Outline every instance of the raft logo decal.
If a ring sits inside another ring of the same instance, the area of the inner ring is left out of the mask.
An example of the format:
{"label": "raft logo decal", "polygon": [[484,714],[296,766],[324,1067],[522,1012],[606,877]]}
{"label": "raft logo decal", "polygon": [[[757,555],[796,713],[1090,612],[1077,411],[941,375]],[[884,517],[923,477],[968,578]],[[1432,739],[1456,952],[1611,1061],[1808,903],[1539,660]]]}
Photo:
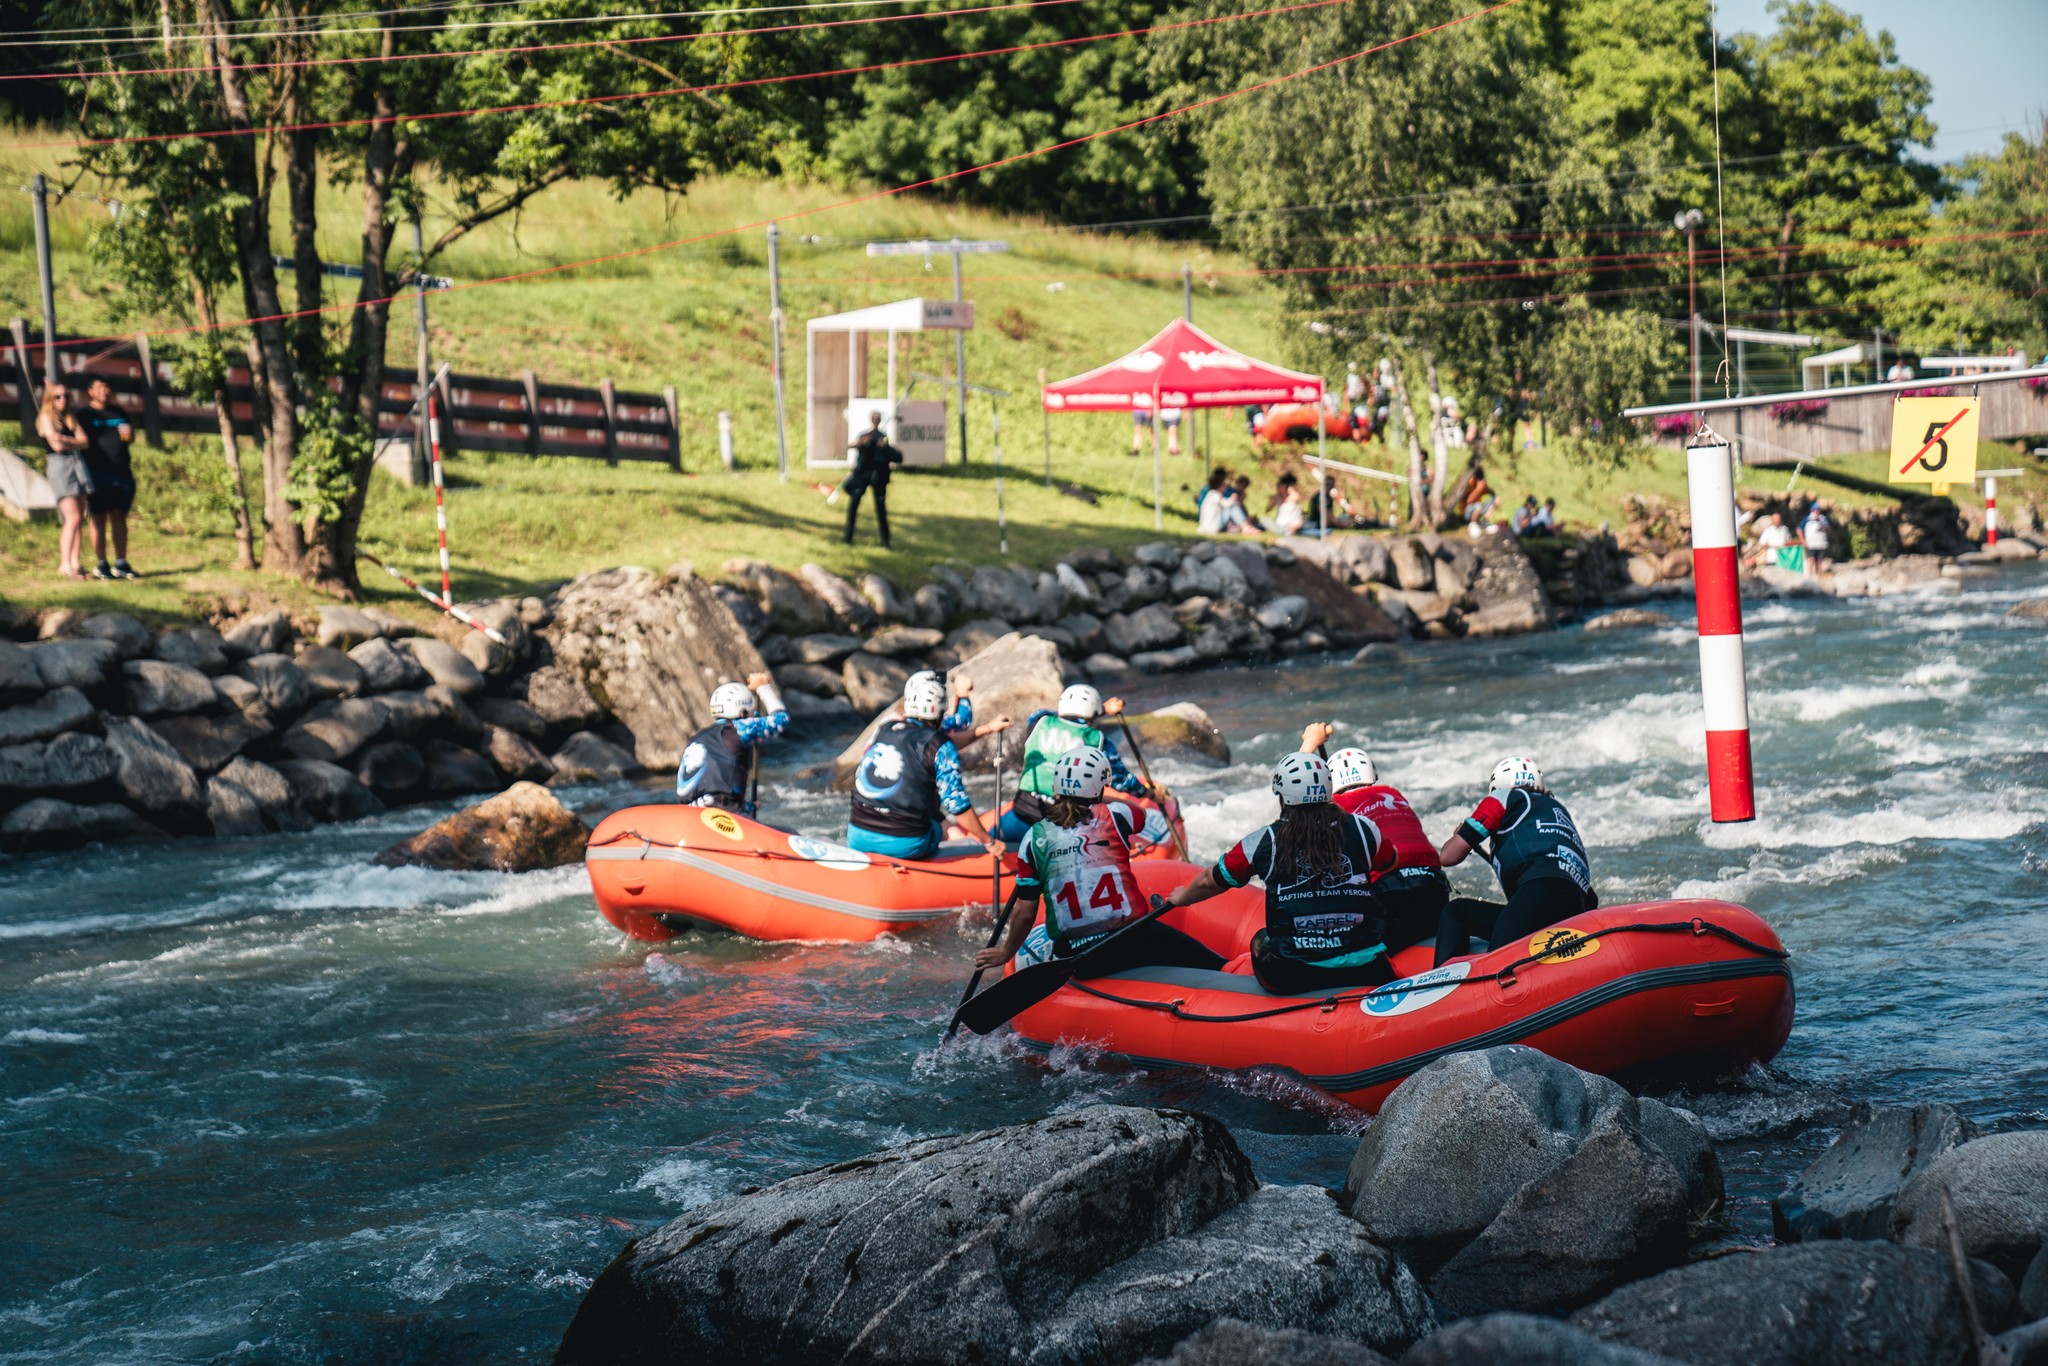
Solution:
{"label": "raft logo decal", "polygon": [[847,847],[801,835],[791,835],[787,838],[791,850],[800,857],[824,867],[842,871],[861,871],[871,867],[871,862],[867,854]]}
{"label": "raft logo decal", "polygon": [[1543,962],[1563,962],[1580,960],[1597,952],[1600,947],[1600,939],[1587,937],[1576,931],[1562,928],[1552,928],[1540,932],[1529,940],[1528,953]]}
{"label": "raft logo decal", "polygon": [[1361,1001],[1361,1010],[1368,1015],[1381,1018],[1403,1015],[1424,1009],[1444,999],[1457,989],[1456,984],[1469,976],[1471,961],[1460,961],[1436,968],[1375,989]]}
{"label": "raft logo decal", "polygon": [[713,832],[725,838],[736,842],[742,839],[742,830],[738,819],[729,812],[715,808],[703,808],[700,816],[702,823]]}

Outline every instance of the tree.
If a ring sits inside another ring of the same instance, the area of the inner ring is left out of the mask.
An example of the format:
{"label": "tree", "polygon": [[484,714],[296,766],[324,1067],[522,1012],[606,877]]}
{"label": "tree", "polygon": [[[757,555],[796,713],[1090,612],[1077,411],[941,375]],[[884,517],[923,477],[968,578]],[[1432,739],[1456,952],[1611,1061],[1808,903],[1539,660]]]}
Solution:
{"label": "tree", "polygon": [[[580,27],[573,47],[545,20],[610,12],[591,0],[524,5],[516,21],[484,30],[467,21],[484,12],[440,7],[401,12],[382,24],[350,7],[308,13],[241,0],[98,1],[48,12],[49,29],[177,22],[177,42],[142,75],[105,74],[72,87],[73,110],[86,137],[79,168],[105,180],[133,214],[136,231],[105,236],[103,257],[143,307],[205,327],[246,317],[262,451],[263,566],[347,595],[357,590],[355,539],[371,470],[391,300],[435,255],[483,224],[517,211],[545,187],[572,176],[604,178],[622,194],[640,186],[680,189],[704,171],[753,164],[811,135],[765,87],[723,95],[672,93],[639,101],[564,105],[596,95],[641,95],[780,72],[780,61],[744,35],[677,41],[655,20],[613,19]],[[353,189],[360,202],[359,281],[353,302],[329,314],[318,237],[322,182]],[[396,227],[432,193],[451,201],[447,223],[418,261],[396,248]],[[80,46],[74,60],[101,72],[135,55]],[[489,46],[490,54],[416,59]],[[275,235],[281,175],[283,241]],[[225,132],[229,137],[180,138],[186,132]]]}

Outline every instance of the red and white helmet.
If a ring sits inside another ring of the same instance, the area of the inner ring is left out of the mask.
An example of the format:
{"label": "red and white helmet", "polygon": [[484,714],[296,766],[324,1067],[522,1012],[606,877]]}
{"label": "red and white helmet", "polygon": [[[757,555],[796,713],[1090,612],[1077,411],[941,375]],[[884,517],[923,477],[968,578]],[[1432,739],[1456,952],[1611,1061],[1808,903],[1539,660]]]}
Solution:
{"label": "red and white helmet", "polygon": [[1055,762],[1053,773],[1055,795],[1061,797],[1076,797],[1091,801],[1101,798],[1111,774],[1110,762],[1103,751],[1091,746],[1082,746],[1068,751]]}
{"label": "red and white helmet", "polygon": [[744,682],[726,682],[717,687],[710,698],[709,708],[713,718],[723,720],[734,720],[752,717],[757,713],[757,700],[755,694]]}
{"label": "red and white helmet", "polygon": [[1357,747],[1345,747],[1331,755],[1328,763],[1334,791],[1339,793],[1378,783],[1376,766],[1367,752]]}
{"label": "red and white helmet", "polygon": [[1298,751],[1283,758],[1273,771],[1272,790],[1284,806],[1298,806],[1330,802],[1332,795],[1331,773],[1328,765],[1317,755]]}

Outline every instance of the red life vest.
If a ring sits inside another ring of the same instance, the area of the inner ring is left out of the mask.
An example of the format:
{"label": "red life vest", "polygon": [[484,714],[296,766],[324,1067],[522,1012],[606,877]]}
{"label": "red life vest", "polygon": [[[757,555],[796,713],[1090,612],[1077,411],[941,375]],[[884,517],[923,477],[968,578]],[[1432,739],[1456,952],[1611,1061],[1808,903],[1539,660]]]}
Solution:
{"label": "red life vest", "polygon": [[1379,829],[1385,841],[1393,847],[1397,869],[1441,868],[1439,852],[1427,835],[1415,811],[1401,792],[1389,785],[1372,785],[1339,792],[1333,800],[1343,810],[1369,818]]}

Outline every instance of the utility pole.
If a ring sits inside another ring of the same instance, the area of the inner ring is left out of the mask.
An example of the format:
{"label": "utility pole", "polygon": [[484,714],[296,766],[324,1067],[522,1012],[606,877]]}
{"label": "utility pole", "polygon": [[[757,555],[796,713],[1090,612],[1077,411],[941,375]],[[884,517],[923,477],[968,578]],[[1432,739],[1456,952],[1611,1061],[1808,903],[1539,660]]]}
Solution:
{"label": "utility pole", "polygon": [[[955,370],[961,455],[961,464],[968,461],[968,435],[967,384],[965,366],[965,330],[955,328]],[[949,249],[952,258],[953,296],[955,303],[963,302],[963,242],[957,235],[950,240]]]}
{"label": "utility pole", "polygon": [[45,384],[52,385],[58,383],[59,375],[55,341],[54,291],[48,216],[46,177],[39,172],[33,177],[32,190],[34,228],[40,280],[43,323]]}
{"label": "utility pole", "polygon": [[1699,403],[1701,394],[1700,349],[1700,318],[1697,305],[1696,286],[1696,235],[1705,218],[1701,210],[1689,209],[1677,214],[1674,225],[1685,233],[1687,244],[1688,276],[1688,326],[1690,342],[1690,401]]}
{"label": "utility pole", "polygon": [[773,381],[779,476],[786,481],[789,467],[786,425],[786,408],[783,348],[783,331],[784,319],[780,296],[779,269],[779,227],[771,222],[767,228],[767,234],[771,305],[770,315],[772,350],[771,368]]}
{"label": "utility pole", "polygon": [[[423,231],[419,214],[415,212],[411,220],[412,240],[415,258],[416,328],[416,410],[411,483],[416,487],[426,481],[428,461],[426,409],[430,378],[427,290],[424,262]],[[538,427],[538,413],[532,419]]]}

